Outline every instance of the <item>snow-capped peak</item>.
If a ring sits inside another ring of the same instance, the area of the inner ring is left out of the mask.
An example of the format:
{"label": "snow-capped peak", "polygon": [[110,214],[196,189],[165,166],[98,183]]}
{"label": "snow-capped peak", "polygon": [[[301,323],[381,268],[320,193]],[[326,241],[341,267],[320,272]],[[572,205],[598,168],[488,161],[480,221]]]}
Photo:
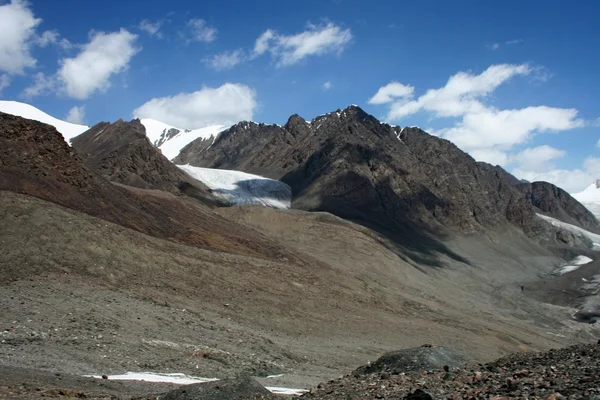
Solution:
{"label": "snow-capped peak", "polygon": [[40,110],[35,107],[28,104],[14,101],[0,101],[0,112],[10,114],[24,118],[34,120],[54,126],[58,132],[62,134],[65,140],[69,143],[71,139],[88,130],[88,126],[66,122],[53,117]]}
{"label": "snow-capped peak", "polygon": [[571,195],[576,199],[581,202],[589,202],[600,201],[600,179],[597,179],[592,183],[585,189],[581,192]]}
{"label": "snow-capped peak", "polygon": [[193,130],[177,128],[153,119],[141,119],[140,121],[145,128],[147,137],[153,145],[160,149],[164,156],[171,160],[178,156],[181,150],[195,139],[210,140],[214,141],[220,133],[229,127],[222,125],[216,125]]}

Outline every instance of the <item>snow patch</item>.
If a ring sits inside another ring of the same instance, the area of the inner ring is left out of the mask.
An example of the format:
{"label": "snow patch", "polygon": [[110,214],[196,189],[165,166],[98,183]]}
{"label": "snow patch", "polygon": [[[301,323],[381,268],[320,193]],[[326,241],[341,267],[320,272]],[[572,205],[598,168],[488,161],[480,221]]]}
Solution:
{"label": "snow patch", "polygon": [[84,125],[75,124],[60,120],[51,116],[40,110],[28,104],[14,101],[0,101],[0,111],[5,113],[10,114],[24,118],[34,120],[54,126],[59,133],[61,133],[65,141],[69,144],[71,139],[81,134],[89,129],[89,127]]}
{"label": "snow patch", "polygon": [[291,205],[291,188],[283,182],[239,171],[196,167],[189,165],[179,165],[177,166],[194,178],[202,182],[212,190],[214,195],[228,202],[233,205],[249,205],[253,204],[280,209],[289,209]]}
{"label": "snow patch", "polygon": [[308,390],[302,389],[298,389],[279,387],[267,387],[265,388],[274,394],[289,395],[296,396],[300,396],[308,392]]}
{"label": "snow patch", "polygon": [[[107,380],[113,380],[140,381],[162,383],[170,383],[184,385],[217,381],[220,379],[214,378],[207,378],[190,376],[180,373],[163,373],[141,372],[126,372],[125,374],[117,375],[109,375]],[[96,375],[84,375],[84,377],[89,377],[98,379],[102,379],[102,376]]]}
{"label": "snow patch", "polygon": [[580,267],[593,261],[594,260],[586,256],[581,255],[576,257],[567,263],[567,265],[563,266],[556,271],[555,274],[562,275],[576,270],[580,268]]}
{"label": "snow patch", "polygon": [[600,179],[598,179],[581,192],[573,194],[572,195],[575,199],[581,202],[600,202]]}
{"label": "snow patch", "polygon": [[600,250],[600,235],[588,231],[584,229],[574,225],[563,222],[554,218],[550,217],[540,214],[536,214],[537,216],[553,225],[553,226],[567,230],[581,237],[586,237],[593,242],[594,250]]}
{"label": "snow patch", "polygon": [[[168,383],[184,385],[220,381],[216,378],[209,378],[190,376],[180,373],[163,373],[141,372],[126,372],[125,374],[117,375],[112,375],[106,376],[108,380],[144,381],[146,382],[163,383]],[[308,392],[308,390],[303,389],[279,387],[267,387],[265,388],[274,394],[298,396]],[[98,375],[83,375],[86,377],[102,379],[102,376]]]}
{"label": "snow patch", "polygon": [[223,125],[217,125],[193,130],[177,128],[152,119],[140,119],[141,123],[145,126],[147,136],[153,145],[156,145],[169,130],[174,129],[179,131],[175,136],[168,138],[157,146],[166,157],[171,160],[178,156],[182,149],[196,139],[208,140],[212,140],[211,145],[222,131],[229,128]]}

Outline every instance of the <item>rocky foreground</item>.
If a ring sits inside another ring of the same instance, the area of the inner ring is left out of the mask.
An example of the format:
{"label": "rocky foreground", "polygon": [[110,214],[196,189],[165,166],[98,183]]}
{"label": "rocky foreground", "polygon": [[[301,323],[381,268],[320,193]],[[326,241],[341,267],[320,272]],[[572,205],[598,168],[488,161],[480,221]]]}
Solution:
{"label": "rocky foreground", "polygon": [[440,399],[543,399],[547,400],[562,399],[600,399],[600,342],[597,344],[579,345],[543,353],[518,353],[485,365],[479,364],[472,367],[460,368],[451,368],[444,366],[440,369],[406,373],[390,364],[381,371],[363,374],[364,368],[359,369],[336,380],[332,380],[313,389],[302,397],[309,399],[398,399],[417,400]]}

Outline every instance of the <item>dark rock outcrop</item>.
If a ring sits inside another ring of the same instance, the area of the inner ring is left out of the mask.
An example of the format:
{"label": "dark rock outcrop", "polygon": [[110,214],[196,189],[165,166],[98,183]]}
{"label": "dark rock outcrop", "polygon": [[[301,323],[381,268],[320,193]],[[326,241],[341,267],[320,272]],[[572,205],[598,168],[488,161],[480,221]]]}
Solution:
{"label": "dark rock outcrop", "polygon": [[548,182],[535,182],[531,183],[521,183],[516,186],[525,196],[528,201],[540,212],[552,217],[571,224],[580,226],[585,229],[596,233],[600,233],[600,227],[596,218],[591,212],[568,193],[562,189]]}
{"label": "dark rock outcrop", "polygon": [[249,377],[243,378],[188,385],[183,386],[179,388],[157,397],[161,400],[274,400],[278,398],[271,394],[268,390],[253,379]]}
{"label": "dark rock outcrop", "polygon": [[535,216],[534,209],[515,186],[518,181],[499,167],[477,162],[449,141],[432,136],[417,128],[402,128],[382,123],[356,106],[351,107],[318,117],[309,122],[294,114],[284,127],[242,122],[223,132],[211,147],[196,151],[194,143],[184,149],[175,161],[205,167],[235,169],[279,179],[292,186],[294,208],[328,211],[342,217],[395,232],[406,231],[409,236],[415,231],[475,233],[488,228],[496,228],[511,224],[527,232],[533,231],[536,225],[543,224]]}
{"label": "dark rock outcrop", "polygon": [[399,350],[386,353],[374,362],[360,367],[355,370],[355,374],[366,374],[378,372],[385,372],[395,374],[428,370],[440,370],[445,367],[454,368],[464,363],[466,359],[451,349],[439,346],[426,345],[419,347]]}
{"label": "dark rock outcrop", "polygon": [[128,122],[120,120],[112,124],[104,122],[98,124],[72,140],[72,145],[89,168],[97,172],[108,180],[135,187],[146,189],[159,189],[175,194],[184,194],[198,199],[207,204],[219,204],[204,184],[190,177],[172,163],[156,148],[147,139],[144,127],[138,119]]}
{"label": "dark rock outcrop", "polygon": [[86,166],[76,151],[67,144],[53,126],[0,112],[0,189],[37,197],[152,236],[190,245],[262,257],[279,257],[282,250],[257,233],[222,218],[196,202],[184,201],[177,197],[163,194],[154,194],[114,185]]}

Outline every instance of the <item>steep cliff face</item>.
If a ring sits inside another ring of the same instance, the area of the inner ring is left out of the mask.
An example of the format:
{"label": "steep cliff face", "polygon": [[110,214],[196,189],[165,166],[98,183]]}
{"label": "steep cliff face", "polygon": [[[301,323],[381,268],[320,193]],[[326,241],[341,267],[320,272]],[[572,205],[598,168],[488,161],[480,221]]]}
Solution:
{"label": "steep cliff face", "polygon": [[[278,257],[281,250],[263,237],[215,214],[208,208],[194,202],[160,193],[156,194],[115,185],[87,166],[77,152],[64,141],[62,136],[53,126],[0,112],[0,189],[37,197],[116,224],[159,238],[194,246],[263,257]],[[110,149],[111,140],[107,140],[105,149]],[[99,138],[98,143],[104,142]]]}
{"label": "steep cliff face", "polygon": [[535,182],[531,183],[522,183],[516,186],[525,196],[528,201],[538,210],[543,213],[552,217],[571,224],[576,225],[595,233],[600,233],[600,229],[597,219],[591,212],[568,193],[562,189],[548,182]]}
{"label": "steep cliff face", "polygon": [[284,127],[241,122],[222,133],[212,146],[199,148],[193,143],[182,151],[176,162],[214,168],[236,169],[280,179],[292,187],[294,207],[307,210],[323,210],[348,218],[361,220],[395,229],[403,228],[407,223],[422,225],[434,230],[449,230],[471,233],[508,223],[527,231],[537,223],[533,209],[508,177],[515,178],[499,168],[477,162],[450,142],[430,135],[417,128],[402,128],[382,123],[356,106],[351,107],[318,117],[309,122],[296,115],[292,116]]}
{"label": "steep cliff face", "polygon": [[98,124],[72,140],[72,146],[82,158],[87,167],[95,171],[108,180],[131,186],[146,189],[159,189],[175,194],[185,194],[210,204],[218,203],[205,185],[189,176],[174,165],[155,147],[147,139],[144,126],[137,119],[130,122],[120,120],[112,124],[104,122]]}

